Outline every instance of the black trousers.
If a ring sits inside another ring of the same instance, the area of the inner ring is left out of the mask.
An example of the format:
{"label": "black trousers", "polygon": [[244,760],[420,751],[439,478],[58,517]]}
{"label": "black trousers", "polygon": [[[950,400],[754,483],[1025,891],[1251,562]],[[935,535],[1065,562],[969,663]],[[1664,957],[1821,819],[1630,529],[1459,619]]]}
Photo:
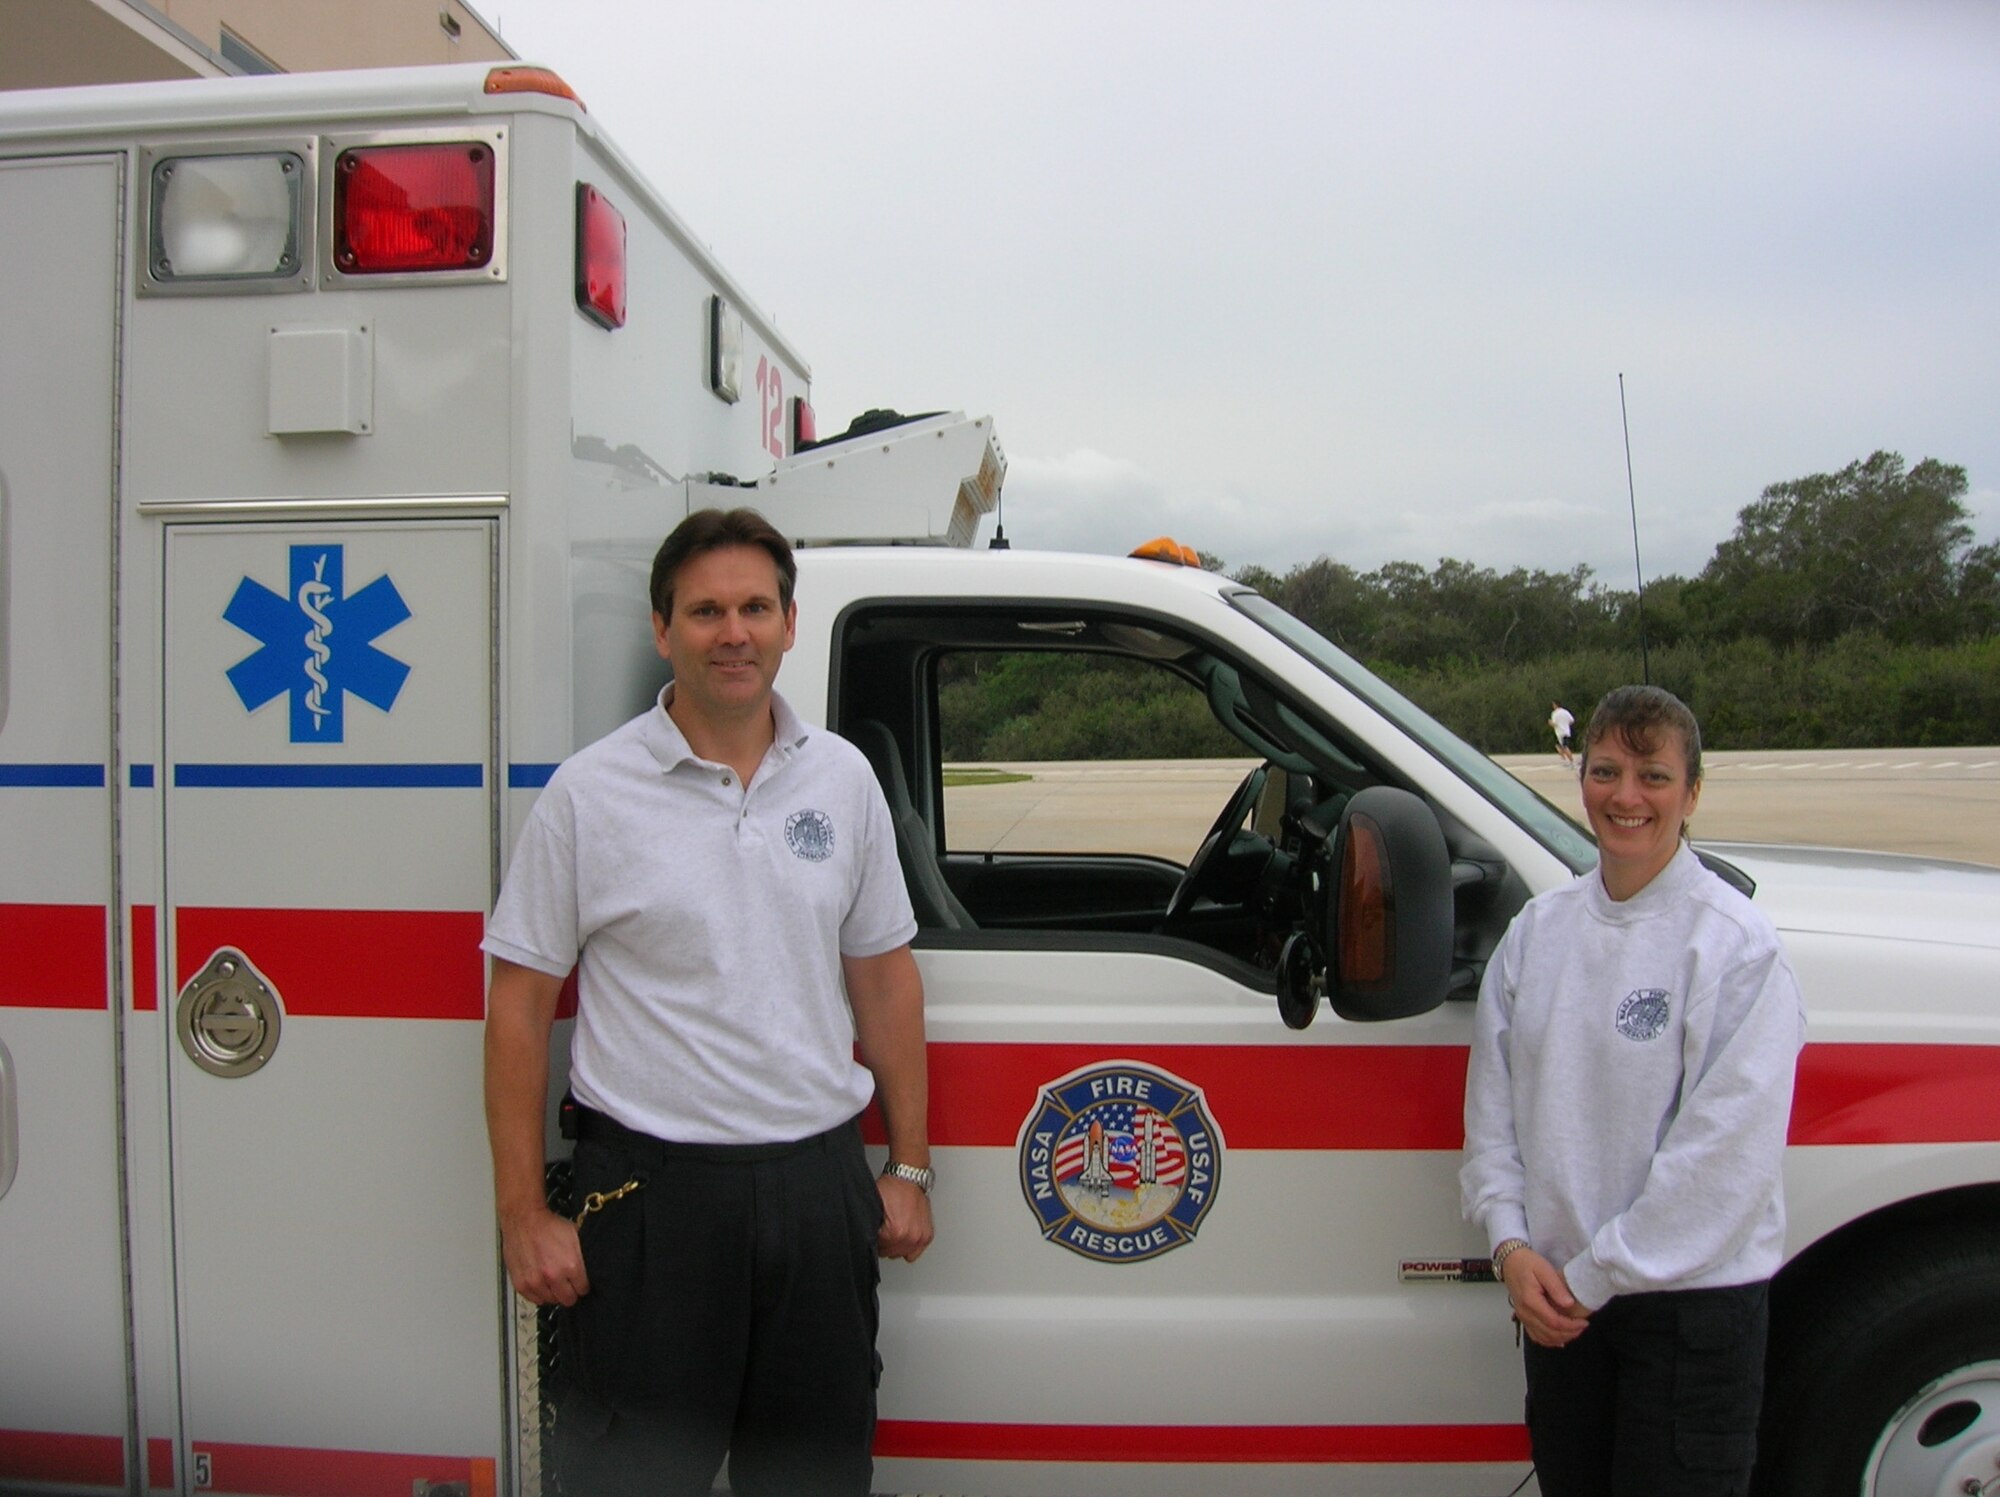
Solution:
{"label": "black trousers", "polygon": [[560,1318],[564,1385],[556,1416],[557,1470],[567,1497],[705,1497],[727,1452],[732,1490],[744,1497],[865,1497],[870,1489],[876,1389],[879,1266],[875,1249],[883,1208],[854,1122],[798,1143],[753,1146],[677,1145],[635,1134],[599,1114],[582,1113],[574,1165],[578,1203],[638,1178],[642,1187],[587,1216],[579,1231],[592,1290]]}
{"label": "black trousers", "polygon": [[1600,1308],[1581,1337],[1561,1349],[1526,1343],[1527,1417],[1538,1480],[1544,1497],[1740,1497],[1747,1492],[1755,1456],[1768,1326],[1768,1284],[1619,1296]]}

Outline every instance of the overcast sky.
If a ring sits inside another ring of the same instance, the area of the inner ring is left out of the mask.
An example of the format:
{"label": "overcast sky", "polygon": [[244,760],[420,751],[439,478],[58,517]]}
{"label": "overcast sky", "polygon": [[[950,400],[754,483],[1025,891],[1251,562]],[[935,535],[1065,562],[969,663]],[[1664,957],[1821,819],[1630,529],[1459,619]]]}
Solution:
{"label": "overcast sky", "polygon": [[1618,380],[1623,372],[1644,573],[1695,573],[1766,484],[1841,467],[1881,447],[1965,466],[1979,538],[2000,536],[2000,5],[1990,0],[1732,0],[1147,4],[1076,0],[668,4],[657,0],[482,0],[481,11],[525,59],[551,64],[809,361],[822,434],[870,406],[991,414],[1010,461],[1004,519],[1014,544],[1120,552],[1162,530],[1227,560],[1280,571],[1324,553],[1358,568],[1451,556],[1494,569],[1591,567],[1601,581],[1629,589],[1634,567]]}

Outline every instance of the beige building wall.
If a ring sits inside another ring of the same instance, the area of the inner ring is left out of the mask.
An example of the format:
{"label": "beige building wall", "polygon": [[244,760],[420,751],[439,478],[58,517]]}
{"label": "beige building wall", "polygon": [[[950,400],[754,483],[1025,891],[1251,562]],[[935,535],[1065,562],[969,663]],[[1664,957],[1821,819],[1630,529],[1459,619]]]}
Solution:
{"label": "beige building wall", "polygon": [[28,88],[233,74],[242,71],[313,71],[387,66],[513,60],[513,53],[479,14],[463,0],[0,0],[0,88]]}
{"label": "beige building wall", "polygon": [[474,11],[459,0],[152,0],[153,6],[177,26],[216,52],[223,52],[222,34],[225,29],[283,70],[296,71],[508,60],[512,55]]}

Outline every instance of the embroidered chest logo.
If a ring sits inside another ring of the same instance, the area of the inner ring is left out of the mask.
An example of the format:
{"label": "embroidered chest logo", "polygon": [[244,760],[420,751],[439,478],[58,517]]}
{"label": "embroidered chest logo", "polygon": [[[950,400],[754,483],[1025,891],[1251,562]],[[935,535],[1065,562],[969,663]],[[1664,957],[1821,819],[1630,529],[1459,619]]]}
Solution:
{"label": "embroidered chest logo", "polygon": [[826,813],[815,809],[805,809],[792,813],[786,820],[784,831],[787,845],[797,857],[810,862],[823,862],[831,856],[836,843],[833,823]]}
{"label": "embroidered chest logo", "polygon": [[290,742],[336,744],[344,741],[344,697],[351,693],[384,712],[392,709],[411,667],[374,646],[373,640],[413,615],[387,574],[345,595],[343,545],[291,545],[288,593],[281,595],[246,575],[223,612],[224,620],[260,641],[260,647],[225,673],[246,709],[252,712],[280,694],[290,694]]}
{"label": "embroidered chest logo", "polygon": [[1666,990],[1650,989],[1633,991],[1620,1004],[1615,1021],[1616,1030],[1631,1041],[1645,1042],[1657,1038],[1667,1027],[1670,1010],[1670,995]]}
{"label": "embroidered chest logo", "polygon": [[1022,1188],[1046,1239],[1080,1255],[1105,1263],[1130,1263],[1154,1257],[1190,1242],[1217,1195],[1223,1144],[1198,1088],[1167,1072],[1129,1062],[1112,1062],[1079,1070],[1045,1087],[1023,1125],[1018,1143]]}

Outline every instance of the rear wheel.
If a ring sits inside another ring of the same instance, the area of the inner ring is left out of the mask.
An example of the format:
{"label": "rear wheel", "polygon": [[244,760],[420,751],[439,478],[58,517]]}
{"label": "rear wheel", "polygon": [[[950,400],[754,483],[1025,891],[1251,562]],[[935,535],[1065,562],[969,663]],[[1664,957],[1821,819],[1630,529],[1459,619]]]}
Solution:
{"label": "rear wheel", "polygon": [[1845,1274],[1832,1278],[1773,1351],[1769,1371],[1757,1490],[1764,1497],[1943,1497],[2000,1493],[2000,1242],[1990,1227],[1933,1232],[1856,1260]]}

